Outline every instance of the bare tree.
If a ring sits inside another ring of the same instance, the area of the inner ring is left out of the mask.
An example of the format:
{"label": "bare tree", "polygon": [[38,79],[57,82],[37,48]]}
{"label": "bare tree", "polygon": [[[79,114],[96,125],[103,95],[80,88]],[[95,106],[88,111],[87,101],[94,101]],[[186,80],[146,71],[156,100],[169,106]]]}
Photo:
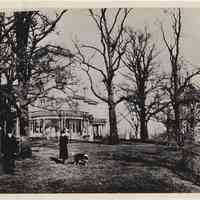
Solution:
{"label": "bare tree", "polygon": [[139,118],[140,126],[140,138],[144,141],[148,139],[148,135],[147,124],[150,119],[167,106],[167,102],[161,105],[160,102],[164,96],[164,93],[160,89],[163,84],[164,76],[159,73],[159,65],[155,61],[158,54],[156,51],[155,44],[151,42],[151,36],[146,29],[143,33],[139,31],[135,32],[131,29],[127,30],[129,44],[127,46],[125,55],[125,59],[123,61],[128,70],[127,73],[122,74],[128,82],[127,86],[121,87],[127,92],[127,103],[132,107],[131,111],[137,113]]}
{"label": "bare tree", "polygon": [[[56,71],[60,70],[64,73],[65,71],[66,77],[62,76],[63,84],[68,85],[66,80],[69,76],[67,68],[71,65],[71,60],[72,56],[69,51],[56,46],[49,45],[42,42],[49,34],[53,32],[57,24],[61,18],[66,12],[66,10],[59,12],[53,19],[51,19],[40,11],[31,11],[15,12],[15,14],[4,19],[4,35],[6,35],[5,43],[8,50],[7,53],[9,60],[2,64],[2,70],[7,80],[7,85],[10,85],[10,91],[5,95],[9,96],[16,108],[20,121],[20,133],[23,135],[28,135],[28,105],[41,96],[46,95],[51,88],[56,86],[55,85],[48,87],[48,83],[57,79],[56,75]],[[59,62],[58,56],[63,56],[68,57],[63,64]],[[6,27],[5,24],[9,24],[10,25]],[[14,87],[13,86],[14,81],[16,83]],[[59,66],[55,63],[59,63]]]}
{"label": "bare tree", "polygon": [[[125,22],[131,10],[132,9],[118,9],[112,12],[107,9],[101,9],[95,12],[90,9],[89,11],[90,15],[94,22],[98,30],[100,46],[89,45],[89,44],[80,46],[77,44],[75,44],[77,51],[78,49],[77,59],[82,65],[84,70],[87,74],[90,82],[92,92],[96,97],[104,102],[108,105],[109,113],[110,135],[110,144],[115,144],[119,142],[118,135],[116,114],[116,105],[120,103],[123,99],[123,97],[115,97],[115,91],[116,85],[114,84],[114,80],[120,68],[121,64],[122,57],[126,51],[126,47],[127,43],[124,41],[123,37]],[[94,72],[100,76],[102,81],[98,83],[103,85],[106,91],[102,95],[95,86],[95,79],[92,75],[92,72]],[[100,65],[91,61],[97,55],[101,61]],[[90,53],[87,52],[90,51]]]}
{"label": "bare tree", "polygon": [[[49,20],[47,16],[42,14],[42,13],[37,11],[19,12],[14,12],[15,26],[15,42],[13,46],[12,44],[12,48],[16,55],[17,60],[16,61],[16,75],[18,82],[18,97],[20,109],[20,129],[21,134],[26,135],[28,134],[28,104],[27,100],[28,100],[29,87],[31,79],[34,66],[33,67],[34,61],[34,54],[38,47],[40,42],[50,33],[53,31],[57,23],[66,11],[64,10],[52,21]],[[47,60],[48,64],[45,63],[47,67],[49,64],[49,60]]]}
{"label": "bare tree", "polygon": [[174,130],[176,138],[176,141],[178,145],[183,145],[183,135],[181,131],[181,113],[180,111],[181,101],[180,97],[184,90],[185,89],[192,78],[197,75],[200,74],[200,70],[198,69],[193,72],[189,72],[191,74],[184,77],[183,74],[184,67],[180,52],[181,47],[182,21],[181,9],[177,8],[170,12],[171,22],[171,27],[173,35],[172,37],[173,39],[172,41],[168,41],[164,30],[163,25],[161,25],[161,30],[163,38],[164,43],[168,51],[170,60],[171,68],[170,83],[168,87],[166,84],[165,88],[169,95],[171,102],[173,110],[174,120]]}
{"label": "bare tree", "polygon": [[12,88],[13,83],[15,79],[14,75],[15,73],[15,69],[11,66],[14,61],[13,58],[13,53],[11,53],[10,46],[8,43],[8,35],[13,31],[14,27],[13,22],[14,22],[13,17],[6,17],[4,12],[0,13],[0,87],[1,107],[1,117],[0,115],[1,121],[1,126],[5,128],[3,130],[5,135],[7,124],[4,122],[9,120],[11,111],[11,108],[15,101],[15,97]]}

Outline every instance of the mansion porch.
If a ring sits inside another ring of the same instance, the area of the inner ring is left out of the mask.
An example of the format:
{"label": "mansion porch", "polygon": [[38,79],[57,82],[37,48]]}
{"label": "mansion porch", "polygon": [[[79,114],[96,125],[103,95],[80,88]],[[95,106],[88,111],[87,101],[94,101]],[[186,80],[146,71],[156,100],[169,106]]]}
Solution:
{"label": "mansion porch", "polygon": [[30,137],[44,137],[48,138],[53,137],[57,137],[60,135],[60,131],[63,130],[68,129],[70,137],[70,139],[87,140],[92,141],[96,139],[100,139],[103,135],[105,131],[106,120],[104,119],[95,118],[90,114],[87,112],[77,111],[63,110],[55,111],[39,110],[41,111],[30,112],[29,121],[30,133]]}

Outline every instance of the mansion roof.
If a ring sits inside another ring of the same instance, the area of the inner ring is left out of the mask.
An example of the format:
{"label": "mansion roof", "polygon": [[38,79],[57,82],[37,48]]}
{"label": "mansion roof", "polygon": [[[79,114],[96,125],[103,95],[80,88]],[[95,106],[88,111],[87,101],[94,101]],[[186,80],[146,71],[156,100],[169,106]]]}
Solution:
{"label": "mansion roof", "polygon": [[64,118],[66,118],[65,117],[69,119],[73,118],[77,118],[86,119],[90,121],[94,124],[104,124],[106,123],[106,119],[98,118],[94,118],[93,115],[92,115],[87,112],[80,111],[64,110],[55,111],[43,110],[37,110],[39,111],[29,112],[29,115],[30,119],[35,119],[50,118],[54,118],[58,119],[59,117]]}

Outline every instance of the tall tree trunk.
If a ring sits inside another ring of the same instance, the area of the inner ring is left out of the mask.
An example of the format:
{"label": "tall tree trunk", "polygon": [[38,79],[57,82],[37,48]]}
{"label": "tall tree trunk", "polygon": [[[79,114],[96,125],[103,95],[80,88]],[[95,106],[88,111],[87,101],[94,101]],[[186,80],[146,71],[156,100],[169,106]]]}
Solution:
{"label": "tall tree trunk", "polygon": [[176,141],[178,145],[182,145],[183,143],[183,138],[181,133],[180,122],[180,110],[179,97],[178,92],[180,77],[178,76],[180,76],[177,64],[175,63],[173,66],[172,74],[174,87],[174,104],[173,106],[175,118],[174,125],[175,125],[175,129],[174,132],[175,130]]}
{"label": "tall tree trunk", "polygon": [[28,92],[28,88],[26,87],[26,83],[24,83],[20,82],[18,86],[19,88],[20,93],[19,102],[19,110],[20,108],[19,119],[20,135],[25,136],[29,136],[29,119],[28,106],[27,102],[28,94],[27,96]]}
{"label": "tall tree trunk", "polygon": [[189,133],[190,137],[189,138],[191,143],[193,143],[195,140],[195,131],[194,130],[196,125],[195,124],[195,112],[194,107],[195,109],[195,104],[193,101],[190,105],[190,113],[191,115],[189,120],[189,124],[190,128]]}
{"label": "tall tree trunk", "polygon": [[147,141],[148,139],[148,133],[147,124],[146,117],[144,113],[142,113],[140,119],[140,124],[141,122],[140,127],[140,137],[142,141]]}
{"label": "tall tree trunk", "polygon": [[112,144],[118,144],[119,142],[118,132],[117,127],[117,121],[116,114],[115,105],[114,103],[110,103],[109,106],[109,118],[110,132],[109,143]]}
{"label": "tall tree trunk", "polygon": [[183,139],[180,128],[180,114],[179,105],[177,102],[174,107],[175,117],[175,123],[174,121],[175,125],[175,129],[174,132],[175,130],[176,141],[178,145],[182,145],[183,143]]}
{"label": "tall tree trunk", "polygon": [[28,132],[29,124],[27,100],[28,96],[28,86],[30,79],[30,70],[31,70],[28,62],[27,47],[28,41],[29,29],[31,24],[31,20],[32,12],[28,12],[24,11],[26,12],[15,12],[16,28],[16,36],[17,50],[16,54],[17,58],[16,60],[17,64],[17,69],[18,89],[19,95],[18,93],[19,104],[20,114],[19,119],[20,131],[20,135],[28,135]]}
{"label": "tall tree trunk", "polygon": [[141,88],[141,91],[144,91],[140,94],[142,94],[140,100],[140,137],[142,141],[147,141],[148,139],[148,133],[146,115],[146,109],[145,104],[146,100],[144,92],[145,91],[144,86],[144,84]]}
{"label": "tall tree trunk", "polygon": [[26,107],[21,106],[21,108],[20,108],[22,112],[19,118],[20,134],[22,136],[29,136],[29,120],[28,109],[27,105]]}

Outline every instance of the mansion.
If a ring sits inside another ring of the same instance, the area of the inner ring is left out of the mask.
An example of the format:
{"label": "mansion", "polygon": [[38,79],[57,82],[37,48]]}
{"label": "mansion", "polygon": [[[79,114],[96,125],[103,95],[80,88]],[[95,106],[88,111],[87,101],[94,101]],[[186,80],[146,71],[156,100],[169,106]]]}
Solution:
{"label": "mansion", "polygon": [[60,91],[52,91],[53,97],[49,98],[43,98],[39,99],[35,102],[33,106],[29,107],[29,129],[30,137],[44,137],[48,138],[53,137],[57,137],[60,135],[60,131],[64,131],[67,129],[71,139],[86,140],[92,141],[100,138],[106,134],[106,128],[107,120],[98,113],[102,112],[102,109],[98,102],[89,98],[85,95],[77,95],[67,96]]}

